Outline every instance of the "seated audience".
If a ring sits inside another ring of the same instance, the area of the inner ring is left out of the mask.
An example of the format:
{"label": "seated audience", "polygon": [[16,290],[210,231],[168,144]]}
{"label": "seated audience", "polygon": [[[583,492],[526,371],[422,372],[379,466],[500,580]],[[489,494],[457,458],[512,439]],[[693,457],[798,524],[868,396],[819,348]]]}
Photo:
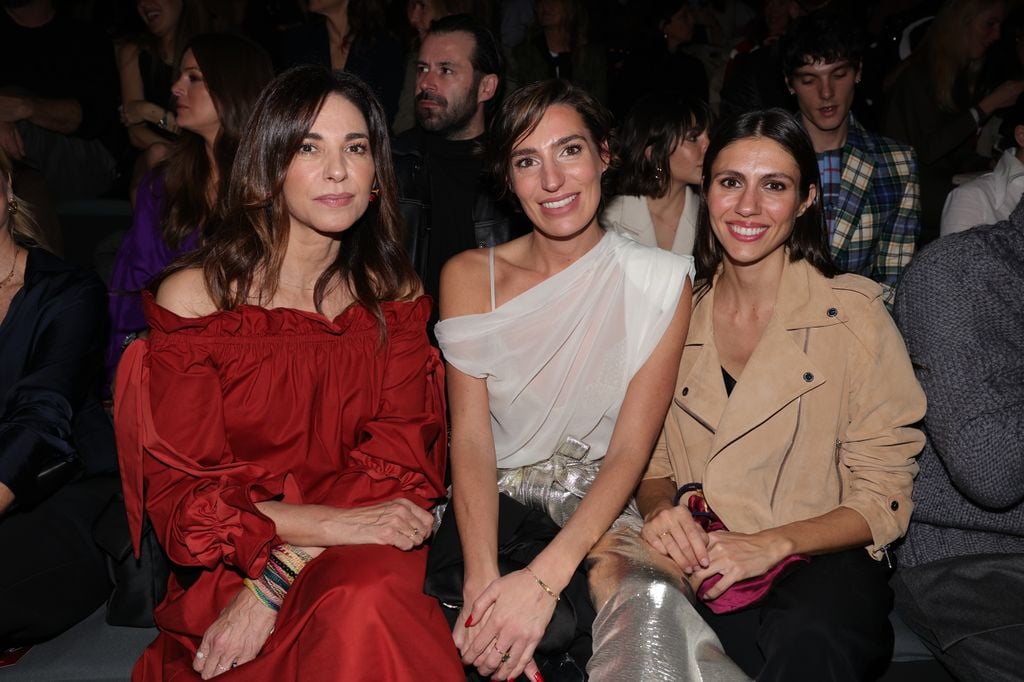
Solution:
{"label": "seated audience", "polygon": [[385,27],[384,4],[377,0],[308,0],[309,17],[305,23],[288,31],[282,36],[278,60],[281,68],[301,64],[317,64],[336,70],[344,70],[357,76],[371,86],[384,105],[388,122],[392,122],[397,111],[402,80],[405,51],[400,42]]}
{"label": "seated audience", "polygon": [[652,93],[638,100],[625,119],[613,143],[611,166],[603,181],[613,197],[600,216],[603,226],[649,246],[656,246],[681,255],[692,255],[700,196],[691,188],[699,186],[711,119],[710,111],[703,102],[672,93]]}
{"label": "seated audience", "polygon": [[941,211],[955,174],[986,169],[987,160],[976,153],[977,132],[994,112],[1012,105],[1024,90],[1024,81],[1005,81],[990,92],[981,91],[976,75],[989,47],[998,38],[1005,9],[1004,0],[947,0],[936,15],[922,43],[904,64],[889,93],[890,100],[886,110],[884,132],[896,140],[911,145],[918,155],[921,190],[921,245],[939,236]]}
{"label": "seated audience", "polygon": [[[540,666],[569,655],[579,667],[586,663],[592,680],[737,680],[746,678],[724,657],[715,637],[689,605],[693,595],[677,566],[650,551],[638,536],[641,521],[630,498],[654,444],[670,396],[671,378],[687,331],[693,259],[642,246],[600,226],[601,175],[607,169],[610,116],[591,94],[560,79],[523,86],[504,102],[491,125],[488,162],[501,184],[509,187],[534,226],[530,234],[495,247],[466,251],[450,260],[442,273],[441,318],[435,331],[447,362],[452,424],[452,499],[431,552],[460,555],[444,581],[462,589],[446,603],[461,603],[453,634],[464,663],[486,678],[543,680]],[[518,550],[546,525],[554,528],[551,541],[526,554]],[[518,525],[532,513],[540,519]]]}
{"label": "seated audience", "polygon": [[261,91],[273,76],[270,58],[262,48],[247,39],[231,34],[206,34],[192,39],[186,46],[181,62],[181,76],[172,87],[177,101],[177,119],[182,131],[167,160],[145,176],[139,190],[132,225],[118,251],[111,281],[110,313],[113,326],[106,357],[109,375],[116,366],[126,338],[146,328],[140,293],[165,268],[182,254],[195,248],[212,228],[217,203],[228,181],[238,145],[251,111]]}
{"label": "seated audience", "polygon": [[536,0],[534,25],[526,40],[513,50],[509,65],[508,78],[513,88],[552,78],[567,80],[589,92],[603,102],[608,98],[607,61],[604,48],[591,40],[587,11],[582,0]]}
{"label": "seated audience", "polygon": [[65,16],[56,10],[51,0],[23,0],[6,3],[0,15],[0,137],[0,145],[10,158],[39,169],[45,178],[47,189],[59,201],[96,197],[110,188],[115,178],[114,142],[110,136],[116,132],[117,77],[110,43],[98,29]]}
{"label": "seated audience", "polygon": [[178,131],[171,89],[174,69],[185,46],[192,37],[205,29],[204,5],[197,0],[138,0],[136,7],[147,31],[118,45],[116,51],[121,90],[121,121],[126,126],[131,144],[141,152],[135,173],[139,176],[145,170],[153,167],[167,155],[169,145]]}
{"label": "seated audience", "polygon": [[817,189],[823,204],[832,259],[840,270],[866,276],[882,285],[886,306],[891,306],[898,278],[912,257],[920,230],[917,170],[917,162],[913,149],[866,130],[850,112],[862,71],[863,44],[860,33],[837,15],[818,13],[799,19],[782,41],[782,59],[788,87],[796,97],[800,121],[814,145],[821,182]]}
{"label": "seated audience", "polygon": [[1024,192],[1024,98],[1019,98],[1014,107],[1004,114],[1002,126],[1004,139],[1013,141],[1015,145],[1005,150],[993,171],[953,189],[946,198],[942,215],[941,232],[942,236],[966,230],[977,225],[990,224],[1008,219]]}
{"label": "seated audience", "polygon": [[433,501],[444,495],[446,432],[441,368],[424,330],[430,306],[402,250],[387,121],[373,90],[351,74],[308,64],[283,73],[265,89],[241,138],[218,229],[143,301],[152,336],[129,345],[117,378],[115,416],[130,529],[135,540],[145,513],[173,564],[201,569],[188,588],[172,576],[166,598],[154,614],[160,633],[135,666],[134,680],[155,680],[191,676],[193,669],[207,679],[241,665],[240,680],[458,679],[462,670],[439,605],[422,592]]}
{"label": "seated audience", "polygon": [[708,75],[703,62],[686,52],[686,46],[694,40],[695,26],[695,9],[685,0],[660,0],[640,9],[645,21],[643,29],[638,36],[639,44],[633,46],[627,59],[620,77],[610,84],[617,109],[624,113],[640,97],[646,94],[672,90],[707,103],[709,95]]}
{"label": "seated audience", "polygon": [[98,276],[74,268],[38,246],[35,227],[27,204],[12,192],[10,159],[0,150],[0,355],[0,531],[6,559],[0,568],[0,648],[31,644],[53,637],[89,615],[104,602],[111,589],[104,555],[93,541],[93,525],[118,488],[113,430],[98,397],[102,379],[102,348],[106,338],[105,293]]}
{"label": "seated audience", "polygon": [[905,541],[897,548],[899,563],[893,582],[897,611],[955,677],[962,680],[1015,680],[1024,668],[1024,474],[1024,312],[1020,304],[1024,281],[1024,201],[1019,201],[1008,220],[944,238],[917,255],[900,284],[894,312],[929,403],[923,426],[927,438],[914,491],[914,512]]}
{"label": "seated audience", "polygon": [[888,547],[905,532],[912,508],[910,490],[924,436],[913,426],[925,412],[925,400],[898,332],[882,302],[882,287],[862,276],[837,273],[828,251],[815,152],[798,120],[780,110],[755,111],[725,121],[714,131],[705,157],[702,204],[695,249],[697,267],[695,305],[664,432],[636,496],[645,519],[643,538],[686,573],[699,593],[698,610],[717,632],[728,655],[757,680],[866,680],[886,669],[892,655]]}

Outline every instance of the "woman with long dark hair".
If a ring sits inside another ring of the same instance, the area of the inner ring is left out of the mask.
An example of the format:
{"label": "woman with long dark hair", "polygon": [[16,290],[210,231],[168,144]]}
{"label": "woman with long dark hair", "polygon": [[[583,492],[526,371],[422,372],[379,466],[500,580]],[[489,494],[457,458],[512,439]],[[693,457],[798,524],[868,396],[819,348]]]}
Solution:
{"label": "woman with long dark hair", "polygon": [[691,324],[663,434],[637,495],[646,541],[686,572],[699,597],[699,610],[720,637],[727,653],[756,680],[861,680],[875,677],[891,659],[888,547],[905,532],[912,507],[911,487],[924,437],[913,425],[923,416],[926,404],[901,338],[883,303],[881,286],[861,276],[836,273],[826,241],[815,152],[806,133],[794,116],[775,108],[733,117],[716,128],[705,156],[701,207],[695,251],[697,280]]}
{"label": "woman with long dark hair", "polygon": [[251,111],[263,88],[274,77],[269,55],[252,41],[232,34],[207,34],[194,38],[186,47],[181,62],[181,75],[172,88],[177,98],[178,123],[182,132],[173,145],[166,161],[144,177],[138,192],[132,226],[120,246],[112,274],[110,308],[112,332],[107,352],[108,371],[112,372],[118,361],[125,338],[146,328],[139,293],[174,259],[197,246],[212,224],[219,198],[228,181],[238,145]]}
{"label": "woman with long dark hair", "polygon": [[283,73],[266,88],[241,139],[218,228],[143,300],[152,336],[129,346],[117,377],[115,417],[130,526],[136,540],[144,513],[178,572],[154,617],[161,632],[136,666],[134,679],[157,680],[198,672],[205,679],[223,674],[241,680],[378,679],[457,679],[462,670],[438,604],[422,593],[432,503],[444,494],[445,418],[440,363],[425,334],[430,305],[402,249],[396,189],[384,110],[368,86],[350,74],[307,65]]}

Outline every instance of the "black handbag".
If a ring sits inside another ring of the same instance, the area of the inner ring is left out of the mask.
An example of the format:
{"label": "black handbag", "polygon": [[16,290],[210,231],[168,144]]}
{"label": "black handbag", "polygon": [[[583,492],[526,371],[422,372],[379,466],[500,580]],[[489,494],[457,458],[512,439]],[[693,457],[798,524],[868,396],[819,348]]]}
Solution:
{"label": "black handbag", "polygon": [[[562,593],[551,620],[533,656],[546,682],[579,682],[587,679],[584,670],[592,652],[592,624],[596,613],[590,600],[585,566],[580,565]],[[560,527],[544,513],[527,507],[502,492],[499,497],[498,532],[498,567],[502,575],[522,569],[530,563],[560,531]],[[428,559],[424,592],[438,599],[450,627],[454,626],[463,605],[463,585],[464,563],[453,506],[449,504],[432,542]],[[467,680],[481,679],[474,669],[467,672]]]}
{"label": "black handbag", "polygon": [[148,517],[144,516],[140,547],[140,555],[137,560],[133,553],[123,496],[120,492],[113,497],[96,522],[93,529],[93,537],[98,546],[106,553],[109,577],[114,586],[106,606],[106,621],[109,625],[135,627],[154,627],[153,611],[164,598],[171,569],[166,555],[160,546]]}

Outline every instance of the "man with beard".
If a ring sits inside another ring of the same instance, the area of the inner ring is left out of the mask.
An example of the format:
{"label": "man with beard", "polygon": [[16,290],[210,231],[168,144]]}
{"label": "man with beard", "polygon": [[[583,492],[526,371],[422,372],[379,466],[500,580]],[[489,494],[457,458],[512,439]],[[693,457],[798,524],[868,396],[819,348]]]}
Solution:
{"label": "man with beard", "polygon": [[781,47],[785,81],[798,103],[800,119],[817,153],[821,182],[819,191],[825,211],[832,257],[839,269],[869,277],[883,286],[885,305],[892,307],[897,280],[913,254],[920,229],[919,191],[916,155],[912,149],[866,130],[851,113],[856,86],[860,81],[863,48],[856,31],[835,15],[819,13],[800,18],[783,40]]}
{"label": "man with beard", "polygon": [[511,213],[501,208],[489,182],[481,178],[480,144],[485,131],[487,114],[495,107],[502,77],[502,58],[495,38],[486,27],[467,14],[447,16],[434,22],[424,37],[418,54],[415,108],[416,127],[400,135],[392,146],[400,192],[400,204],[407,231],[406,246],[427,293],[437,299],[441,267],[448,258],[466,249],[488,247],[507,241],[514,236]]}

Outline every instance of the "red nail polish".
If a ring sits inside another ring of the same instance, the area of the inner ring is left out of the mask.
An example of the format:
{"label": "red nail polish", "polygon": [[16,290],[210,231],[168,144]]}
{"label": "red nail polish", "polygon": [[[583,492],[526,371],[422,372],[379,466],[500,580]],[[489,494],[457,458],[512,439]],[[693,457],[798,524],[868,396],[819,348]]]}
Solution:
{"label": "red nail polish", "polygon": [[535,673],[534,677],[534,681],[537,682],[544,682],[544,678],[539,671]]}
{"label": "red nail polish", "polygon": [[467,619],[464,624],[464,627],[471,627],[473,623],[473,618],[472,613]]}

